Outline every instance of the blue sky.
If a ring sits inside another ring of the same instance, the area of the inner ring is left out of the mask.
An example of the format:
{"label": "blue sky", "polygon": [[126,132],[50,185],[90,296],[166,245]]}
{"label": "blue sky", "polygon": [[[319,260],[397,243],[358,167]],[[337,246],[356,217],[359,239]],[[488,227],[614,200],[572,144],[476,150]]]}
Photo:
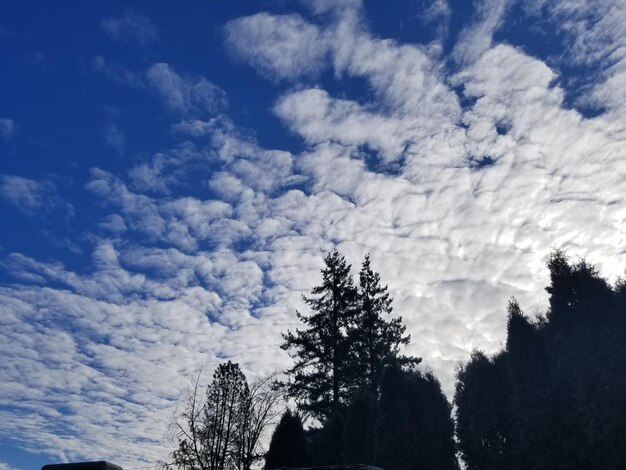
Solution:
{"label": "blue sky", "polygon": [[394,295],[395,313],[403,315],[413,340],[409,352],[421,356],[451,393],[456,366],[475,348],[494,352],[504,339],[507,299],[513,294],[530,314],[546,308],[544,259],[553,246],[590,259],[612,281],[623,273],[626,206],[626,10],[621,0],[495,1],[400,0],[390,3],[371,0],[225,2],[209,1],[1,2],[0,7],[0,252],[0,470],[24,470],[63,460],[106,459],[128,467],[149,466],[168,455],[167,422],[201,367],[208,371],[227,358],[240,362],[250,378],[287,366],[290,360],[278,347],[281,331],[294,326],[302,294],[316,284],[324,253],[337,246],[357,269],[366,252]]}

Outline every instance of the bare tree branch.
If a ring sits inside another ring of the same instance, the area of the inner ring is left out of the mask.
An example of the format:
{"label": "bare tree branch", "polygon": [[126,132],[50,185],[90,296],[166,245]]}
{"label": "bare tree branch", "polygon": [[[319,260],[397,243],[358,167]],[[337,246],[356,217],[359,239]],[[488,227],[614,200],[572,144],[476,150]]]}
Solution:
{"label": "bare tree branch", "polygon": [[264,455],[264,443],[268,429],[272,426],[285,408],[285,404],[279,390],[274,385],[277,374],[257,379],[250,386],[237,364],[229,361],[219,365],[213,376],[213,380],[202,397],[200,391],[200,373],[191,388],[182,412],[175,413],[170,424],[171,441],[176,442],[177,448],[170,454],[171,462],[160,464],[163,470],[175,468],[183,470],[250,470],[253,464]]}

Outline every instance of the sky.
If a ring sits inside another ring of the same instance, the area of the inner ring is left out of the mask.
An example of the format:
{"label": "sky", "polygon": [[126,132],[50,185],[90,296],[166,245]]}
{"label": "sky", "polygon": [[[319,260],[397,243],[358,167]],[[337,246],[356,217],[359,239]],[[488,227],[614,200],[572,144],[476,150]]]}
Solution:
{"label": "sky", "polygon": [[423,367],[433,370],[451,399],[456,369],[476,347],[491,354],[503,346],[507,302],[513,295],[530,316],[546,310],[546,257],[554,247],[566,250],[572,259],[587,258],[612,282],[624,272],[626,242],[626,6],[622,0],[356,0],[164,1],[52,2],[0,1],[0,423],[0,470],[29,470],[55,462],[105,459],[128,468],[148,467],[169,454],[168,422],[202,368],[207,379],[215,366],[226,360],[238,361],[250,379],[289,366],[289,356],[279,348],[282,332],[297,326],[296,309],[306,311],[300,296],[319,283],[324,254],[337,247],[357,271],[366,253],[394,297],[394,314],[402,316],[413,341],[406,352],[423,357]]}

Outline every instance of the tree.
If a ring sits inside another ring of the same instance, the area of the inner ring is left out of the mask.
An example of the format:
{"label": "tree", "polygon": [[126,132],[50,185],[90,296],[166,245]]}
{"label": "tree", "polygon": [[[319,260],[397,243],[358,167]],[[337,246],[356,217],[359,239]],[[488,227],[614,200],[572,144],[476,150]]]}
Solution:
{"label": "tree", "polygon": [[539,323],[535,323],[525,316],[515,299],[509,302],[508,313],[506,352],[511,392],[511,425],[515,432],[511,436],[512,460],[518,468],[559,468],[554,455],[549,450],[554,447],[555,434],[553,428],[555,424],[551,417],[551,407],[550,384],[553,379],[550,364],[551,358],[546,344],[543,326]]}
{"label": "tree", "polygon": [[306,329],[286,332],[283,336],[282,349],[289,351],[296,364],[287,371],[290,380],[283,384],[289,396],[295,398],[301,409],[322,421],[328,419],[341,403],[345,403],[350,397],[350,379],[353,366],[348,359],[350,340],[347,333],[352,329],[357,311],[357,292],[350,272],[351,267],[338,251],[334,250],[324,258],[325,267],[322,271],[322,284],[313,288],[310,297],[302,296],[312,312],[309,316],[297,312],[297,318],[306,325]]}
{"label": "tree", "polygon": [[330,417],[326,422],[321,434],[321,441],[323,452],[318,458],[317,465],[337,465],[345,463],[343,460],[344,452],[344,443],[343,439],[345,427],[343,412],[344,410],[336,408]]}
{"label": "tree", "polygon": [[414,370],[404,370],[396,364],[386,367],[381,382],[379,407],[376,429],[374,465],[389,470],[458,470],[454,437],[454,427],[451,415],[451,407],[442,391],[438,380],[431,374]]}
{"label": "tree", "polygon": [[468,469],[598,470],[609,468],[626,468],[626,353],[626,284],[620,279],[613,288],[598,273],[594,266],[583,260],[571,264],[563,251],[556,250],[548,257],[547,266],[550,273],[549,306],[545,314],[533,320],[525,316],[515,300],[509,304],[506,347],[491,359],[477,353],[459,372],[455,398],[457,408],[457,433],[461,453]]}
{"label": "tree", "polygon": [[457,407],[456,422],[456,430],[459,442],[459,450],[468,470],[506,470],[515,468],[511,457],[510,396],[507,364],[505,355],[501,353],[491,359],[481,352],[475,351],[471,356],[470,361],[459,370],[454,400]]}
{"label": "tree", "polygon": [[238,364],[229,361],[219,365],[213,375],[212,383],[206,389],[205,399],[201,398],[199,388],[199,376],[190,394],[184,410],[174,418],[172,425],[174,437],[179,447],[170,454],[171,463],[165,467],[174,467],[186,470],[222,470],[226,469],[249,470],[252,464],[261,454],[259,446],[262,435],[277,414],[281,396],[270,386],[273,378],[258,380],[250,387]]}
{"label": "tree", "polygon": [[386,286],[381,285],[379,273],[372,271],[369,254],[364,259],[359,275],[358,311],[353,328],[350,333],[353,338],[351,342],[351,351],[355,357],[355,368],[354,372],[355,388],[367,388],[372,391],[376,390],[384,367],[390,363],[411,364],[417,365],[422,358],[410,358],[399,355],[400,347],[409,344],[410,336],[405,334],[406,329],[400,317],[386,319],[392,312],[392,299]]}
{"label": "tree", "polygon": [[250,387],[246,400],[240,414],[240,421],[236,429],[233,444],[234,449],[233,456],[233,462],[236,470],[249,470],[254,462],[262,458],[264,454],[260,444],[268,428],[273,424],[284,408],[284,401],[280,393],[274,386],[275,375],[256,379]]}
{"label": "tree", "polygon": [[306,437],[301,418],[298,414],[287,409],[284,413],[275,429],[271,439],[268,451],[265,457],[265,470],[286,467],[303,467],[308,465],[308,450]]}
{"label": "tree", "polygon": [[346,414],[343,439],[344,447],[344,462],[349,463],[355,463],[372,464],[374,451],[374,436],[376,421],[378,404],[376,395],[368,390],[364,389],[356,393],[349,405]]}
{"label": "tree", "polygon": [[456,445],[454,439],[454,423],[452,417],[452,407],[442,391],[440,381],[430,372],[424,372],[415,369],[404,372],[407,376],[409,401],[408,406],[416,431],[413,436],[414,448],[414,464],[413,469],[430,470],[458,470],[458,463],[456,455]]}

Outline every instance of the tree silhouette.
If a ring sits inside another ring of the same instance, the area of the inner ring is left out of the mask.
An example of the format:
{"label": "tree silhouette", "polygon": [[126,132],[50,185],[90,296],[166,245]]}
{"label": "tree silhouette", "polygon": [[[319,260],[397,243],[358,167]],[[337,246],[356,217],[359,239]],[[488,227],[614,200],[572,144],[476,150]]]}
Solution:
{"label": "tree silhouette", "polygon": [[356,393],[347,409],[345,423],[343,439],[344,449],[344,456],[343,460],[348,463],[365,463],[370,464],[373,462],[375,442],[374,437],[378,408],[378,403],[377,396],[366,389]]}
{"label": "tree silhouette", "polygon": [[286,372],[291,380],[283,384],[288,395],[295,398],[301,409],[323,422],[328,419],[339,406],[347,404],[351,396],[365,388],[375,393],[385,365],[393,363],[409,366],[417,364],[422,360],[399,355],[400,349],[410,341],[401,317],[388,318],[392,311],[392,299],[386,287],[381,284],[380,275],[372,270],[369,256],[366,256],[359,274],[359,288],[355,287],[350,271],[351,267],[338,251],[334,250],[324,258],[325,267],[322,271],[322,284],[313,288],[310,297],[302,297],[313,312],[309,315],[296,314],[307,328],[283,334],[284,342],[281,347],[289,352],[295,361],[294,366]]}
{"label": "tree silhouette", "polygon": [[357,311],[357,292],[350,271],[351,267],[338,251],[334,250],[324,258],[325,267],[322,271],[322,284],[313,288],[310,297],[302,296],[312,312],[309,316],[297,312],[298,318],[305,324],[306,329],[283,333],[284,342],[280,347],[289,352],[296,362],[287,372],[290,380],[284,384],[287,394],[295,399],[301,409],[322,421],[328,419],[341,403],[345,403],[350,397],[350,381],[354,367],[349,360],[350,339],[347,332],[352,328]]}
{"label": "tree silhouette", "polygon": [[455,401],[457,406],[456,423],[456,430],[459,442],[459,450],[468,470],[507,470],[515,467],[511,457],[510,394],[506,359],[502,353],[491,359],[476,350],[472,355],[470,361],[459,370]]}
{"label": "tree silhouette", "polygon": [[412,452],[414,445],[413,436],[415,431],[414,424],[411,419],[408,405],[409,397],[404,373],[399,366],[395,365],[387,368],[381,379],[379,411],[376,424],[374,464],[387,470],[410,470],[412,466]]}
{"label": "tree silhouette", "polygon": [[452,407],[443,392],[439,381],[431,372],[419,372],[414,370],[406,372],[408,384],[409,402],[409,408],[414,424],[415,433],[413,437],[415,444],[414,454],[415,464],[414,469],[433,470],[458,470],[458,462],[456,456],[456,446],[454,440],[454,423],[451,416],[452,412]]}
{"label": "tree silhouette", "polygon": [[433,375],[415,370],[404,370],[397,365],[392,365],[387,367],[382,377],[379,408],[376,430],[374,464],[387,470],[454,470],[458,469],[454,439],[454,427],[451,415],[451,407],[442,391],[439,383]]}
{"label": "tree silhouette", "polygon": [[417,364],[422,360],[419,358],[410,358],[399,355],[400,347],[409,344],[411,336],[405,335],[406,327],[402,324],[402,317],[392,318],[387,318],[392,312],[392,300],[386,286],[381,285],[380,275],[372,270],[369,254],[364,259],[359,275],[358,304],[359,308],[351,334],[351,351],[355,357],[353,361],[355,366],[354,375],[355,389],[364,388],[375,391],[385,365],[392,363]]}
{"label": "tree silhouette", "polygon": [[459,372],[455,398],[457,409],[457,433],[462,457],[469,469],[589,469],[626,468],[626,364],[626,286],[621,279],[613,288],[598,273],[594,266],[583,260],[571,264],[562,251],[556,250],[548,257],[547,266],[550,272],[549,305],[546,314],[533,321],[525,316],[516,302],[510,302],[505,349],[491,359],[477,352]]}
{"label": "tree silhouette", "polygon": [[249,394],[249,388],[245,377],[237,364],[229,361],[218,366],[214,373],[212,382],[207,389],[205,402],[201,402],[196,384],[187,407],[181,415],[182,420],[175,423],[179,435],[178,448],[171,455],[173,464],[179,468],[190,468],[206,470],[223,470],[230,456],[231,447],[237,430],[241,413]]}
{"label": "tree silhouette", "polygon": [[256,380],[251,388],[237,364],[229,361],[219,365],[214,372],[212,382],[207,388],[205,398],[201,396],[199,388],[199,377],[190,394],[184,410],[173,419],[172,425],[174,437],[177,441],[177,449],[170,454],[171,463],[163,466],[197,470],[222,470],[226,469],[249,470],[254,462],[261,454],[259,446],[264,432],[272,421],[280,406],[281,399],[276,390],[270,387],[274,377]]}
{"label": "tree silhouette", "polygon": [[343,459],[344,451],[344,437],[345,425],[344,421],[343,410],[336,408],[330,417],[326,422],[319,437],[321,441],[322,451],[322,455],[317,456],[315,463],[318,465],[335,465],[345,463]]}
{"label": "tree silhouette", "polygon": [[282,416],[280,421],[275,429],[270,442],[269,449],[265,457],[265,470],[286,467],[296,468],[309,465],[308,456],[308,451],[306,437],[301,418],[298,414],[288,409]]}
{"label": "tree silhouette", "polygon": [[274,387],[275,375],[258,378],[252,382],[242,407],[239,412],[238,421],[232,443],[232,464],[236,470],[249,470],[256,461],[263,457],[264,453],[261,444],[267,430],[274,424],[276,419],[284,408],[284,401],[279,391]]}

